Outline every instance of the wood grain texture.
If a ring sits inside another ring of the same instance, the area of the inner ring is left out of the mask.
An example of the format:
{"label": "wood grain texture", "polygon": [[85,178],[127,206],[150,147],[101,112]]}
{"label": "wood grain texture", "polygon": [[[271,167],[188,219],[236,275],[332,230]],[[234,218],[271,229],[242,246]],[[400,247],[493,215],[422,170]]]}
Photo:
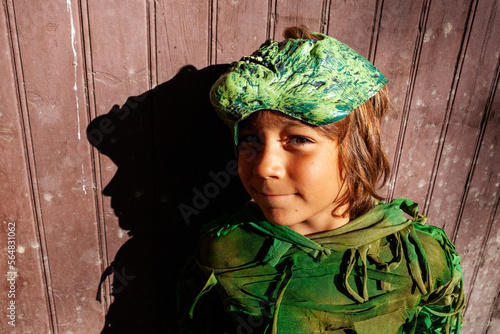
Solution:
{"label": "wood grain texture", "polygon": [[500,164],[500,157],[498,151],[500,120],[500,99],[499,92],[500,62],[496,62],[495,79],[490,86],[491,90],[485,108],[485,121],[482,125],[484,134],[480,139],[478,146],[478,156],[470,183],[470,187],[467,193],[455,243],[458,250],[462,256],[462,265],[464,272],[464,279],[469,302],[466,313],[466,318],[471,323],[469,332],[484,332],[492,314],[496,299],[500,291],[500,278],[498,266],[498,251],[500,245],[498,219],[498,210],[500,194],[500,174],[498,168]]}
{"label": "wood grain texture", "polygon": [[[90,40],[89,44],[92,64],[92,76],[87,77],[93,87],[95,112],[94,117],[108,113],[114,105],[122,105],[130,95],[138,95],[150,88],[151,80],[150,73],[150,57],[148,53],[149,36],[148,13],[146,3],[142,1],[129,1],[124,3],[119,1],[88,1],[88,20]],[[117,167],[107,156],[96,153],[96,170],[101,173],[94,178],[98,180],[96,187],[102,212],[99,216],[103,220],[98,223],[103,224],[104,247],[103,262],[105,267],[111,263],[120,247],[126,240],[126,232],[119,227],[119,220],[112,209],[110,196],[102,196],[102,191],[110,182],[117,171]],[[101,140],[103,135],[109,135],[108,130],[103,133],[93,132],[93,138],[97,141]]]}
{"label": "wood grain texture", "polygon": [[186,2],[171,0],[159,0],[156,6],[157,61],[158,79],[159,83],[169,80],[185,65],[192,65],[198,68],[206,67],[211,62],[210,48],[212,9],[212,0],[198,0]]}
{"label": "wood grain texture", "polygon": [[144,1],[129,1],[125,2],[116,0],[103,2],[94,0],[89,0],[88,5],[88,12],[90,30],[93,67],[93,79],[95,83],[95,96],[98,115],[106,113],[110,110],[113,104],[123,104],[129,95],[137,95],[150,88],[149,82],[148,37],[147,7]]}
{"label": "wood grain texture", "polygon": [[[384,192],[389,198],[403,196],[420,203],[420,209],[430,216],[429,223],[444,227],[462,255],[468,303],[464,333],[498,333],[500,318],[499,228],[500,160],[499,150],[500,106],[498,82],[500,74],[500,10],[497,0],[470,0],[455,2],[431,0],[309,0],[196,0],[188,1],[162,0],[100,1],[95,0],[29,1],[4,0],[0,17],[0,75],[0,236],[5,236],[7,221],[16,221],[18,228],[18,332],[95,333],[101,330],[105,319],[128,328],[123,315],[143,309],[143,317],[150,316],[142,304],[127,305],[127,295],[111,296],[110,280],[103,287],[104,304],[94,301],[101,271],[115,259],[127,260],[121,269],[141,268],[137,279],[145,289],[137,292],[160,290],[165,281],[148,281],[149,274],[158,278],[172,274],[170,268],[160,272],[155,264],[173,259],[154,251],[170,253],[177,238],[165,232],[150,239],[126,236],[131,223],[149,220],[160,226],[166,213],[175,217],[177,201],[192,201],[194,187],[203,187],[209,172],[222,169],[211,152],[178,152],[178,141],[197,147],[199,139],[185,131],[199,125],[205,139],[222,140],[222,131],[206,113],[208,101],[189,99],[189,91],[205,96],[212,81],[226,69],[222,65],[195,72],[210,65],[229,63],[251,53],[267,38],[280,40],[285,27],[304,24],[314,31],[324,32],[346,43],[373,62],[389,80],[393,105],[383,124],[383,141],[395,171]],[[88,122],[111,111],[113,105],[123,106],[126,100],[157,86],[155,98],[136,109],[137,100],[131,99],[119,115],[131,115],[123,125],[130,132],[117,133],[106,123],[101,130],[126,161],[117,161],[117,155],[102,155],[85,139]],[[185,230],[184,222],[173,220],[175,227],[176,232]],[[0,255],[0,270],[6,272],[5,252]],[[129,325],[142,326],[131,316]],[[0,332],[11,330],[0,322]],[[109,318],[121,306],[121,315]],[[5,240],[0,240],[0,250],[6,249]],[[149,190],[149,201],[140,201]],[[129,250],[140,250],[131,257]],[[173,175],[162,175],[168,169]]]}
{"label": "wood grain texture", "polygon": [[[328,32],[327,34],[345,43],[363,56],[368,59],[370,55],[370,47],[373,41],[376,45],[376,36],[373,36],[374,26],[376,16],[380,14],[377,7],[377,1],[363,3],[346,0],[333,0],[331,2]],[[351,29],[354,25],[357,29]]]}
{"label": "wood grain texture", "polygon": [[389,81],[388,85],[390,92],[392,107],[383,121],[382,132],[382,140],[393,169],[393,176],[386,188],[387,197],[392,198],[395,181],[394,177],[398,174],[394,172],[399,163],[402,143],[407,130],[407,121],[415,78],[414,75],[420,50],[420,45],[424,34],[418,29],[427,16],[427,12],[421,0],[400,2],[396,1],[384,1],[380,27],[377,40],[375,64]]}
{"label": "wood grain texture", "polygon": [[433,188],[429,190],[428,196],[430,204],[429,211],[429,216],[435,220],[438,225],[443,226],[448,234],[453,237],[462,213],[462,206],[456,204],[462,202],[467,193],[468,187],[463,187],[469,183],[475,166],[473,162],[477,157],[478,140],[482,138],[482,132],[485,121],[485,111],[495,78],[498,59],[496,55],[500,52],[500,31],[494,28],[495,24],[499,26],[500,14],[499,8],[492,2],[480,1],[470,16],[470,32],[464,42],[462,61],[459,65],[454,97],[448,104],[448,109],[451,109],[443,142],[441,154],[437,158],[436,177]]}
{"label": "wood grain texture", "polygon": [[94,332],[99,329],[103,314],[102,307],[94,302],[95,285],[91,283],[101,272],[101,263],[97,233],[89,153],[90,147],[85,138],[85,126],[88,120],[83,72],[79,12],[78,3],[16,3],[16,17],[23,73],[30,73],[24,78],[27,100],[27,108],[31,133],[35,168],[32,172],[37,178],[40,200],[40,221],[46,241],[46,262],[50,278],[49,290],[53,292],[54,304],[51,315],[57,321],[54,331]]}
{"label": "wood grain texture", "polygon": [[[225,0],[219,0],[217,3],[217,13],[216,18],[217,22],[216,41],[216,53],[215,62],[219,64],[230,63],[234,61],[238,61],[242,56],[249,55],[261,45],[267,38],[268,0],[243,1]],[[240,22],[245,22],[244,26]]]}
{"label": "wood grain texture", "polygon": [[470,3],[460,3],[450,7],[440,2],[433,2],[428,4],[429,14],[425,25],[421,27],[424,32],[415,80],[408,117],[408,130],[405,134],[401,152],[401,158],[398,165],[393,166],[394,171],[397,175],[394,192],[395,197],[405,196],[411,198],[416,202],[425,205],[426,193],[430,184],[434,158],[437,154],[446,115],[448,99],[453,97],[455,92],[451,91],[458,59],[461,51],[461,41],[466,26]]}
{"label": "wood grain texture", "polygon": [[292,26],[306,25],[311,31],[319,32],[324,31],[324,21],[330,17],[326,17],[322,11],[324,9],[323,0],[312,0],[308,1],[292,0],[276,0],[275,15],[274,13],[275,21],[274,34],[273,39],[278,40],[282,40],[282,35],[285,28]]}
{"label": "wood grain texture", "polygon": [[[18,328],[22,328],[28,332],[50,332],[52,325],[49,299],[44,270],[43,256],[36,217],[35,202],[32,191],[31,168],[27,150],[30,149],[24,132],[23,111],[27,105],[19,100],[24,98],[22,70],[19,56],[15,23],[13,9],[12,3],[8,5],[4,2],[0,12],[0,48],[6,52],[0,53],[0,71],[6,80],[0,87],[0,150],[2,157],[0,161],[0,248],[2,252],[0,270],[3,279],[1,286],[2,294],[0,298],[2,310],[6,310],[11,300],[15,302],[17,317],[14,322]],[[12,319],[6,318],[8,312],[0,322],[0,332],[7,333],[16,328],[8,324]],[[14,247],[14,259],[6,259],[7,249]],[[12,289],[6,278],[14,276],[15,282]]]}

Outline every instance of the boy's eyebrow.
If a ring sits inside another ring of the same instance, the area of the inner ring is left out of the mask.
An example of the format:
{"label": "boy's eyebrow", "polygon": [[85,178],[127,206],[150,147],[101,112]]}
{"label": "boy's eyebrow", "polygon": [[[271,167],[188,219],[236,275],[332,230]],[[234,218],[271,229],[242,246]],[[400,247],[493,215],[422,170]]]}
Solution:
{"label": "boy's eyebrow", "polygon": [[[285,129],[286,129],[297,126],[306,127],[311,127],[310,125],[306,124],[305,124],[299,120],[289,119],[285,119],[287,120],[281,120],[278,122],[283,124]],[[244,123],[239,125],[239,129],[244,130],[242,129],[258,128],[264,125],[260,122],[256,123],[252,122],[246,122]],[[276,123],[274,122],[270,121],[272,122],[270,123]]]}
{"label": "boy's eyebrow", "polygon": [[285,120],[287,121],[283,121],[285,128],[288,128],[296,126],[310,127],[309,125],[305,124],[302,122],[298,120]]}
{"label": "boy's eyebrow", "polygon": [[303,129],[313,130],[313,127],[307,124],[305,124],[299,120],[295,120],[291,119],[290,120],[286,120],[282,121],[284,130],[289,130],[290,128],[299,127]]}

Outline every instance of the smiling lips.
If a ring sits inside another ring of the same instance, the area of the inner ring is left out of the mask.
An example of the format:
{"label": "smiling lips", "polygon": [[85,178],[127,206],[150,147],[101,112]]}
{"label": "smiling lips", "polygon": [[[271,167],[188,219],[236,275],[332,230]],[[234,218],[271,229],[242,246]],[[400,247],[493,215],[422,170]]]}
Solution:
{"label": "smiling lips", "polygon": [[282,193],[265,190],[263,191],[258,190],[254,188],[255,193],[266,198],[279,198],[291,196],[295,195],[297,194],[292,192],[290,193]]}

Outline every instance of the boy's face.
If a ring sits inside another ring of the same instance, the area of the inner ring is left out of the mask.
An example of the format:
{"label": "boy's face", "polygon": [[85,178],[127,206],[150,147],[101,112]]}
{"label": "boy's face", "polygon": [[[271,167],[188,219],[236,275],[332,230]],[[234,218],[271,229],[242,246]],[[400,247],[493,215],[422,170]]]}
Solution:
{"label": "boy's face", "polygon": [[313,127],[278,112],[271,111],[266,117],[255,119],[259,113],[255,113],[247,119],[239,124],[238,138],[239,164],[238,171],[243,184],[269,221],[277,225],[288,226],[298,232],[305,235],[337,228],[347,223],[349,218],[333,216],[336,200],[340,194],[342,186],[341,172],[339,167],[338,144],[337,140],[333,140],[318,132]]}

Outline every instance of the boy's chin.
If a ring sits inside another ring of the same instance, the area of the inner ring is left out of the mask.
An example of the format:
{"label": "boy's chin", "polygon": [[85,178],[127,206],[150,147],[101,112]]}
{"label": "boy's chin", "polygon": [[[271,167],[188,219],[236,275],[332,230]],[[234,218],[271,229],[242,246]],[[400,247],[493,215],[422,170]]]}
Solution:
{"label": "boy's chin", "polygon": [[274,214],[267,212],[263,210],[265,216],[267,220],[273,224],[280,226],[285,226],[289,227],[299,223],[294,221],[285,215],[281,214]]}

